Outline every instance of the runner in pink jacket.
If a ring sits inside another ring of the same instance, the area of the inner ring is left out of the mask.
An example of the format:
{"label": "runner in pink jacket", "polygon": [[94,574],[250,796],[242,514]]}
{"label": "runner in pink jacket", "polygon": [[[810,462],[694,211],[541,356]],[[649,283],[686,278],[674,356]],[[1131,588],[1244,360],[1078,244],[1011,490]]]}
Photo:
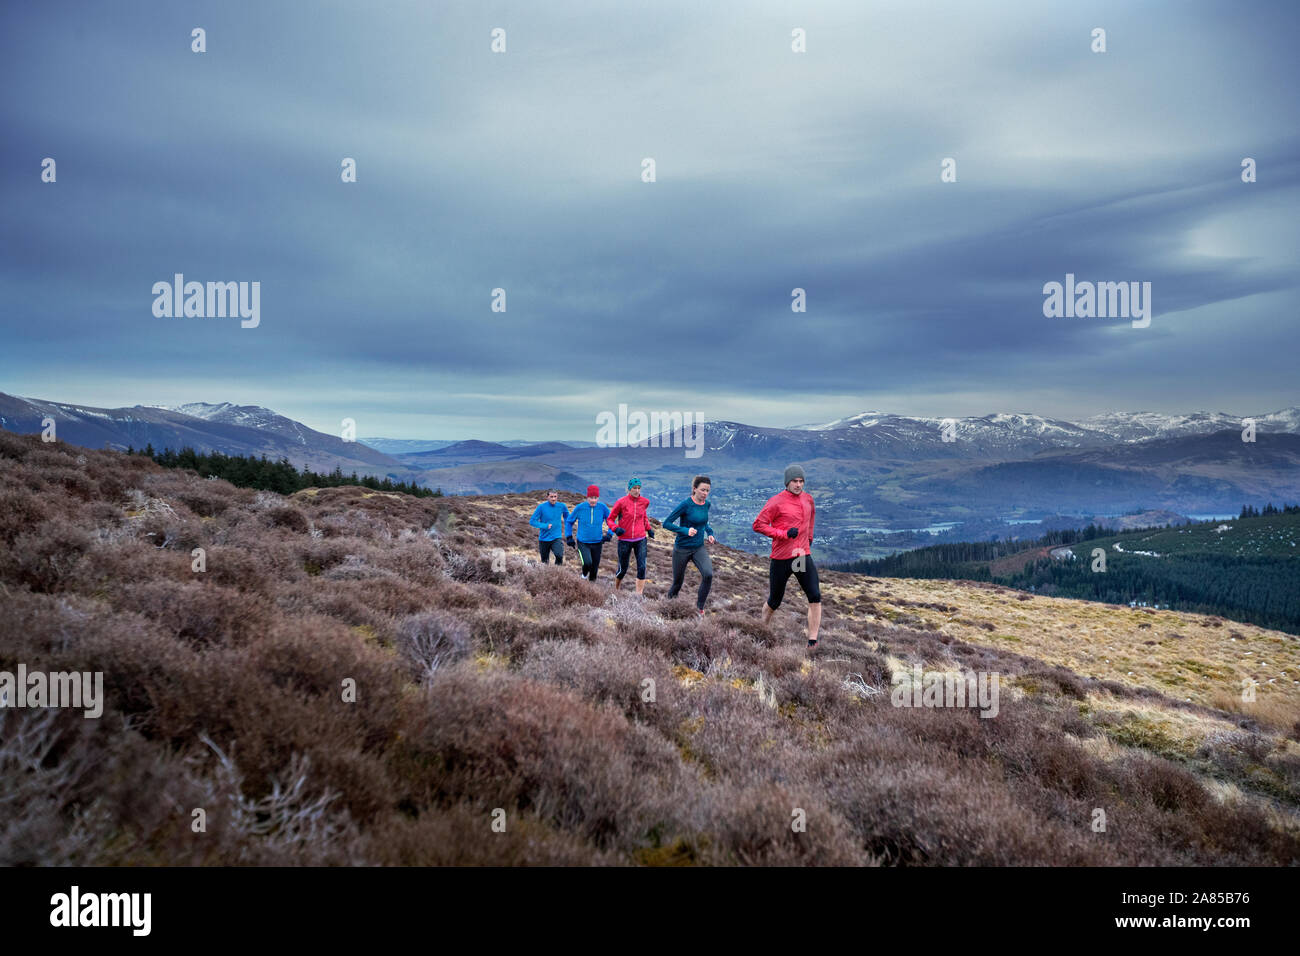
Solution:
{"label": "runner in pink jacket", "polygon": [[618,539],[618,568],[615,578],[615,590],[620,589],[622,581],[628,570],[629,559],[634,553],[637,561],[636,593],[643,596],[646,580],[646,538],[655,536],[648,517],[648,500],[641,495],[641,479],[633,477],[628,483],[628,494],[618,500],[611,511],[607,522]]}
{"label": "runner in pink jacket", "polygon": [[815,517],[815,505],[811,496],[804,491],[805,476],[801,466],[791,465],[784,471],[785,490],[769,499],[753,523],[753,530],[773,539],[769,570],[769,598],[763,609],[763,623],[767,623],[782,603],[787,582],[792,573],[796,577],[809,602],[807,638],[809,648],[816,647],[821,618],[821,596],[817,572],[811,556]]}

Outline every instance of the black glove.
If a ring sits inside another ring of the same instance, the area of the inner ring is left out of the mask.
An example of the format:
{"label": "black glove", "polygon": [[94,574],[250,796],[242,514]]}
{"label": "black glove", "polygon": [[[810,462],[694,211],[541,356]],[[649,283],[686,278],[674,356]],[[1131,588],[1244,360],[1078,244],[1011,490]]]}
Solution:
{"label": "black glove", "polygon": [[791,528],[787,530],[786,535],[788,538],[793,539],[797,537],[799,533],[797,528]]}
{"label": "black glove", "polygon": [[610,541],[612,539],[612,535],[608,532],[604,532],[602,539],[602,543]]}
{"label": "black glove", "polygon": [[574,537],[570,536],[565,538],[566,544],[571,547],[576,547],[576,543]]}
{"label": "black glove", "polygon": [[654,539],[655,535],[653,528],[647,527],[647,533],[649,538]]}
{"label": "black glove", "polygon": [[625,533],[625,529],[621,526],[613,528],[614,534],[621,536]]}

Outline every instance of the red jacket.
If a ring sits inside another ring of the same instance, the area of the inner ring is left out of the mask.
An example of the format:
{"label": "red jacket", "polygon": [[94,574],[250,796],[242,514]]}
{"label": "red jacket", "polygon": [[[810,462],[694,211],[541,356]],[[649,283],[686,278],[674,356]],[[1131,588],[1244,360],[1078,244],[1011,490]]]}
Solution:
{"label": "red jacket", "polygon": [[[810,555],[815,519],[815,507],[812,497],[806,492],[795,495],[786,489],[768,500],[753,523],[753,530],[773,539],[771,559],[787,559],[802,555]],[[791,539],[785,534],[789,528],[798,528],[798,537]]]}
{"label": "red jacket", "polygon": [[612,528],[620,526],[624,528],[624,534],[618,538],[625,541],[636,541],[646,538],[649,521],[647,512],[648,500],[644,495],[634,498],[630,495],[625,495],[615,503],[607,520],[608,525]]}

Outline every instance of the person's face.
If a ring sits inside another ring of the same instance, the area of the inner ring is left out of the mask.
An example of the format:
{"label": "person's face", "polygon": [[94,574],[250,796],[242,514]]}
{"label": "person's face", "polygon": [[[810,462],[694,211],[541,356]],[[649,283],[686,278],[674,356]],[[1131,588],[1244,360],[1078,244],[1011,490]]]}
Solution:
{"label": "person's face", "polygon": [[698,502],[703,503],[707,498],[711,489],[710,483],[700,483],[694,490],[694,497]]}
{"label": "person's face", "polygon": [[629,495],[634,498],[640,497],[641,493],[641,486],[637,485],[629,489]]}
{"label": "person's face", "polygon": [[793,494],[797,495],[801,494],[804,488],[805,480],[804,478],[796,478],[787,484],[787,489]]}
{"label": "person's face", "polygon": [[548,502],[553,504],[558,501],[558,492],[549,492],[547,497]]}
{"label": "person's face", "polygon": [[599,499],[598,496],[590,496],[590,494],[587,498],[588,503],[593,506],[597,503]]}

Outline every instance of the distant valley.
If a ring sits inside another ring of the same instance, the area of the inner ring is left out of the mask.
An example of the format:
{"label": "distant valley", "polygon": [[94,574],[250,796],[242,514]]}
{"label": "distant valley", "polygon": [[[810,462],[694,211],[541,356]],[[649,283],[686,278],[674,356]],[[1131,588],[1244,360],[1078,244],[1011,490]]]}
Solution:
{"label": "distant valley", "polygon": [[818,506],[817,549],[828,560],[856,560],[950,540],[1029,539],[1055,527],[1080,526],[1099,517],[1157,511],[1171,524],[1191,515],[1236,514],[1244,504],[1300,502],[1300,406],[1256,415],[1256,442],[1242,442],[1242,417],[1220,413],[1105,413],[1075,422],[1024,414],[990,414],[946,421],[869,412],[828,423],[775,428],[731,422],[706,422],[701,457],[687,458],[679,438],[673,447],[597,447],[591,440],[542,442],[372,438],[351,442],[313,429],[260,406],[194,403],[168,408],[141,405],[106,409],[0,394],[0,427],[17,432],[40,433],[44,421],[54,420],[60,440],[93,448],[192,447],[199,451],[286,458],[298,466],[409,481],[452,494],[504,494],[556,487],[576,492],[595,482],[609,502],[624,492],[629,476],[640,477],[654,516],[661,517],[689,493],[692,474],[707,473],[713,480],[713,526],[730,545],[759,553],[766,545],[749,527],[765,499],[780,490],[780,472],[792,461],[804,465]]}

